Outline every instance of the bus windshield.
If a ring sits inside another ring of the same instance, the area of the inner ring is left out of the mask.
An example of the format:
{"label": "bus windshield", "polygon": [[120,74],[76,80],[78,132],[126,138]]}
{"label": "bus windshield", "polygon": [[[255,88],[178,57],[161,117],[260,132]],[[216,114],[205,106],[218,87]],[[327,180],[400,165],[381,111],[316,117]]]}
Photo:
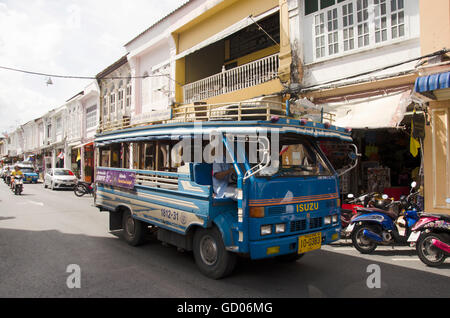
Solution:
{"label": "bus windshield", "polygon": [[33,173],[36,171],[32,168],[28,167],[24,167],[19,169],[24,173]]}
{"label": "bus windshield", "polygon": [[259,177],[297,177],[320,176],[330,176],[333,174],[331,169],[324,158],[321,152],[309,141],[305,139],[301,140],[297,138],[292,140],[286,139],[281,139],[279,145],[278,159],[271,155],[271,162],[270,166],[260,171],[256,176]]}

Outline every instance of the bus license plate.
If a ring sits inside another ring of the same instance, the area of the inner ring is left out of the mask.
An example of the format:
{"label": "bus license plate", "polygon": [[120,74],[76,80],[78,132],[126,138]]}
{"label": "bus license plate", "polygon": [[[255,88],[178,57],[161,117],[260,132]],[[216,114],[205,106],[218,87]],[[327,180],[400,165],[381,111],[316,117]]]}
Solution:
{"label": "bus license plate", "polygon": [[317,232],[319,233],[316,233],[299,237],[299,244],[298,253],[301,254],[315,250],[316,250],[321,248],[322,236],[321,232]]}

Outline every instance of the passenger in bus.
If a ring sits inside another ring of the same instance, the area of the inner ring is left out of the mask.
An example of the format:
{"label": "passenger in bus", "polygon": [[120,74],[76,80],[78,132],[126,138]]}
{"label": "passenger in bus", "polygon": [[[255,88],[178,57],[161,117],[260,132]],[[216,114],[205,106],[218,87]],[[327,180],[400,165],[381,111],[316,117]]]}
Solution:
{"label": "passenger in bus", "polygon": [[230,182],[235,176],[235,170],[233,165],[227,163],[223,163],[213,162],[213,186],[215,197],[219,199],[225,198],[232,199],[237,201],[237,195],[238,191],[236,185],[237,184],[230,184]]}

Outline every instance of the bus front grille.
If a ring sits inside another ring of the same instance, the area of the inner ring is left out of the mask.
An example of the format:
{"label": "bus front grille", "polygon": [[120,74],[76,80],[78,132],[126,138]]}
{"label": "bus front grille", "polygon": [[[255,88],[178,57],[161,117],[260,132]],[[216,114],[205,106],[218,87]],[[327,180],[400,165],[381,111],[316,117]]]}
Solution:
{"label": "bus front grille", "polygon": [[301,220],[293,221],[290,224],[290,232],[295,232],[302,231],[306,230],[306,219]]}
{"label": "bus front grille", "polygon": [[322,227],[322,218],[320,217],[316,218],[311,218],[310,221],[310,229],[314,229]]}

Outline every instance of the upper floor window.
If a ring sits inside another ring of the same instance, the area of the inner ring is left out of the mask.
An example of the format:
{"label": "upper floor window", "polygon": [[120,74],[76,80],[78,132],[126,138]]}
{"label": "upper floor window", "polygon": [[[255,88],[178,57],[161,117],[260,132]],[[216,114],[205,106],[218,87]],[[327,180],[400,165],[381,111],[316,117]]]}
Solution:
{"label": "upper floor window", "polygon": [[56,119],[56,133],[59,134],[62,132],[62,118],[60,117]]}
{"label": "upper floor window", "polygon": [[53,125],[49,124],[47,126],[47,138],[50,139],[52,138],[52,126]]}
{"label": "upper floor window", "polygon": [[119,108],[122,112],[124,108],[124,89],[120,89],[118,93],[118,110]]}
{"label": "upper floor window", "polygon": [[131,106],[131,102],[132,88],[131,84],[128,84],[126,88],[126,106],[127,108]]}
{"label": "upper floor window", "polygon": [[86,114],[86,129],[88,130],[92,128],[95,128],[97,123],[97,105],[95,105],[88,108],[87,107]]}
{"label": "upper floor window", "polygon": [[116,95],[115,93],[111,93],[110,98],[110,114],[114,114],[116,111]]}
{"label": "upper floor window", "polygon": [[312,17],[304,19],[313,25],[313,34],[314,58],[315,60],[324,58],[353,50],[360,49],[399,39],[406,35],[405,16],[405,4],[404,0],[304,0],[305,15]]}

